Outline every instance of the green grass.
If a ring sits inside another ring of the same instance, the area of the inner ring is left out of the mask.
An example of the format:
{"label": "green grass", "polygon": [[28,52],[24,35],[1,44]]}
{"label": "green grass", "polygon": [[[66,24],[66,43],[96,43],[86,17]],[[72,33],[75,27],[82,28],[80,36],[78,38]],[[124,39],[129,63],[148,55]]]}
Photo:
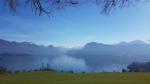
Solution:
{"label": "green grass", "polygon": [[20,73],[6,74],[0,75],[0,84],[150,84],[150,73],[104,73],[82,74],[74,74],[62,73],[46,72],[30,72],[26,73]]}

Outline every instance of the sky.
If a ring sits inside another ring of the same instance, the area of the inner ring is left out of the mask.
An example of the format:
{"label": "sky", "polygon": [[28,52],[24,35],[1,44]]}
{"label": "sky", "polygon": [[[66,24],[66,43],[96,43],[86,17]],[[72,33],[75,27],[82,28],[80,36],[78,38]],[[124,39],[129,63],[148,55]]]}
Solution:
{"label": "sky", "polygon": [[52,13],[52,16],[49,17],[45,15],[40,16],[30,11],[26,10],[19,11],[15,13],[11,13],[8,11],[1,9],[5,12],[0,11],[0,39],[3,39],[13,41],[18,41],[20,42],[25,41],[32,42],[38,44],[47,45],[52,44],[56,46],[64,46],[68,47],[75,46],[82,46],[87,43],[90,42],[97,42],[109,44],[114,44],[122,41],[126,41],[139,40],[148,41],[150,38],[150,32],[149,34],[150,28],[150,3],[143,3],[141,4],[137,4],[136,6],[132,6],[127,8],[120,8],[110,12],[110,14],[106,15],[99,13],[101,12],[99,7],[92,5],[87,5],[79,7],[73,7],[61,10],[58,10]]}

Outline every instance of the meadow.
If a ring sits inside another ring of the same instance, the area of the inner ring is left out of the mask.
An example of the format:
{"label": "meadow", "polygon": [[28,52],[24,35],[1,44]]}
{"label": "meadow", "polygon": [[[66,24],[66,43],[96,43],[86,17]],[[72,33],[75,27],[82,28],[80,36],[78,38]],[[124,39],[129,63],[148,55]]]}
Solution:
{"label": "meadow", "polygon": [[79,74],[63,73],[47,72],[23,72],[25,73],[20,73],[4,74],[0,75],[0,84],[150,84],[150,73],[91,73]]}

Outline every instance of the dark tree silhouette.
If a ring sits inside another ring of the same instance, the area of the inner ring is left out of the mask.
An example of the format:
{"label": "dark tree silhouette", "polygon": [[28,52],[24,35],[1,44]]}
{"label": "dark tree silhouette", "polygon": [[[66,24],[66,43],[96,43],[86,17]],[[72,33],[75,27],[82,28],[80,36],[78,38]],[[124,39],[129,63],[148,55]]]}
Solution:
{"label": "dark tree silhouette", "polygon": [[123,74],[124,72],[128,72],[127,71],[126,69],[122,69]]}
{"label": "dark tree silhouette", "polygon": [[4,2],[5,4],[4,6],[8,7],[11,11],[16,12],[17,10],[18,9],[25,5],[35,12],[39,14],[44,14],[42,13],[49,15],[51,15],[51,12],[59,9],[65,8],[71,6],[76,6],[78,5],[90,3],[91,5],[91,3],[96,5],[100,7],[102,13],[108,13],[112,10],[116,8],[125,7],[135,4],[137,2],[142,1],[142,2],[146,0],[0,0],[0,3]]}
{"label": "dark tree silhouette", "polygon": [[8,70],[4,67],[0,66],[0,74],[6,73],[7,71]]}
{"label": "dark tree silhouette", "polygon": [[150,72],[150,62],[143,63],[135,62],[133,63],[131,63],[131,64],[127,66],[127,68],[129,71],[130,72]]}

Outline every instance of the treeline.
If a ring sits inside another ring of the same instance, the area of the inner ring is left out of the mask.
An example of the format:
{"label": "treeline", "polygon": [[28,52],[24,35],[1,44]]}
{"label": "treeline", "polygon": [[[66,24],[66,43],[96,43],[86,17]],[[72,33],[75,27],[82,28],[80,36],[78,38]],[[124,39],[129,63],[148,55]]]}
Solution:
{"label": "treeline", "polygon": [[37,69],[27,70],[14,70],[16,71],[9,70],[5,67],[4,66],[0,66],[0,74],[11,73],[25,72],[31,72],[44,71],[56,71],[54,70],[50,68],[49,69],[49,65],[48,63],[45,67],[44,64],[42,64],[41,68]]}
{"label": "treeline", "polygon": [[130,72],[150,72],[150,62],[143,63],[135,62],[133,63],[131,63],[131,64],[127,66],[127,68],[129,71]]}
{"label": "treeline", "polygon": [[[4,66],[0,66],[0,74],[13,73],[26,72],[32,72],[45,71],[58,72],[72,73],[74,73],[74,71],[72,70],[66,71],[62,70],[58,71],[59,70],[51,69],[49,66],[49,64],[44,65],[46,64],[42,63],[40,68],[36,69],[28,70],[17,70],[13,71],[9,70],[5,67]],[[84,73],[86,72],[81,72]]]}
{"label": "treeline", "polygon": [[6,67],[0,66],[0,74],[8,73],[9,72]]}
{"label": "treeline", "polygon": [[[8,73],[12,73],[25,72],[30,72],[45,71],[59,72],[74,73],[74,71],[70,70],[71,71],[66,71],[62,70],[60,71],[52,69],[49,67],[49,64],[46,64],[46,67],[43,63],[41,67],[42,68],[30,70],[21,70],[11,71],[6,68],[7,67],[0,66],[0,74]],[[130,64],[127,66],[127,69],[122,69],[122,72],[150,72],[150,62],[141,63],[139,62],[134,62]],[[80,72],[83,73],[87,73],[85,72]]]}
{"label": "treeline", "polygon": [[144,62],[146,63],[140,62],[134,62],[130,64],[127,66],[127,69],[122,69],[122,72],[150,72],[150,62]]}

